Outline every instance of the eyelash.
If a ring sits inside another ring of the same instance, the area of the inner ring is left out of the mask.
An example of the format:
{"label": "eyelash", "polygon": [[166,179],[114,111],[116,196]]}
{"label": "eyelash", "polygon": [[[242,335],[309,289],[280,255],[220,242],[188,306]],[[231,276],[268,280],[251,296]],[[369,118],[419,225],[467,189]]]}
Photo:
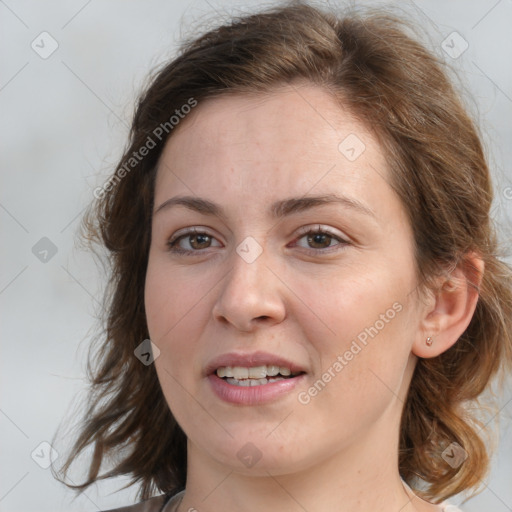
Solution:
{"label": "eyelash", "polygon": [[[299,236],[294,240],[296,242],[308,235],[314,235],[321,234],[326,235],[340,242],[337,246],[329,247],[322,249],[311,249],[301,248],[306,252],[310,254],[317,255],[321,253],[329,253],[342,250],[351,243],[341,238],[333,232],[318,225],[316,228],[309,227],[301,228],[299,231]],[[181,239],[186,238],[192,235],[205,235],[211,238],[215,238],[207,232],[194,228],[170,239],[167,243],[168,251],[176,254],[183,255],[200,256],[205,252],[202,249],[194,250],[183,249],[177,246],[177,244]]]}

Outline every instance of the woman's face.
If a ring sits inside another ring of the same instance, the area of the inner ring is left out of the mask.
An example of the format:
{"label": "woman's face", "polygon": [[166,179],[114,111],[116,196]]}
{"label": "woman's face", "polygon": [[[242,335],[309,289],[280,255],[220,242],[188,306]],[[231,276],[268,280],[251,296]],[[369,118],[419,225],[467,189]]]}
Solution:
{"label": "woman's face", "polygon": [[[200,460],[250,474],[286,474],[313,467],[340,453],[361,465],[392,448],[396,454],[400,414],[415,363],[410,347],[421,333],[418,328],[424,307],[417,296],[413,249],[413,235],[400,200],[389,185],[389,175],[381,148],[367,129],[341,109],[323,89],[309,84],[298,88],[286,87],[261,96],[232,95],[201,102],[175,130],[160,159],[155,186],[155,205],[144,301],[151,340],[161,351],[154,364],[168,405],[189,439],[189,461]],[[285,374],[301,372],[296,378]]]}

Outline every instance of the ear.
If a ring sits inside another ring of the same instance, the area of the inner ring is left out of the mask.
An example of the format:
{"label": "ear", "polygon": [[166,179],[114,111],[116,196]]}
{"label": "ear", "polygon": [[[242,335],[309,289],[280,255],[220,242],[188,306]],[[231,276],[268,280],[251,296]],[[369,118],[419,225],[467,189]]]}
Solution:
{"label": "ear", "polygon": [[[484,271],[484,262],[477,253],[471,252],[466,254],[461,263],[447,277],[443,277],[438,280],[436,289],[431,292],[430,299],[423,312],[423,316],[418,331],[418,335],[414,342],[412,349],[413,354],[422,358],[430,358],[438,356],[453,346],[469,325],[475,311],[479,296],[479,291]],[[427,345],[426,340],[428,336],[432,338],[431,346]]]}

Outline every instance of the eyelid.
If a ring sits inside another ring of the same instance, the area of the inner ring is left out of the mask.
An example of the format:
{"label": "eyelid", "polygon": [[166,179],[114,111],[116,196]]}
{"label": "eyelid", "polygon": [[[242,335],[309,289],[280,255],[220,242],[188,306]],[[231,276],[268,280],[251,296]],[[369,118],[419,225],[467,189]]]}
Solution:
{"label": "eyelid", "polygon": [[298,231],[293,241],[294,245],[305,236],[309,234],[325,234],[338,241],[336,245],[321,249],[316,249],[304,247],[300,247],[301,251],[314,256],[326,256],[343,251],[347,246],[352,245],[352,241],[349,238],[333,229],[328,226],[323,226],[319,224],[314,225],[309,225],[301,227]]}
{"label": "eyelid", "polygon": [[[314,225],[307,225],[300,228],[295,232],[293,244],[308,234],[314,234],[319,233],[328,235],[340,242],[334,246],[321,249],[306,248],[302,247],[301,250],[307,253],[318,255],[326,254],[343,250],[344,246],[352,244],[349,238],[344,235],[338,233],[332,228],[318,224]],[[205,253],[210,248],[195,250],[184,249],[173,247],[181,238],[186,238],[195,234],[204,234],[218,241],[216,236],[211,233],[208,228],[200,226],[195,226],[188,228],[184,228],[175,232],[171,238],[166,243],[169,251],[177,254],[188,255],[200,255]]]}
{"label": "eyelid", "polygon": [[[174,233],[170,239],[165,243],[169,248],[176,242],[181,238],[185,238],[192,235],[197,234],[203,234],[208,236],[213,239],[218,240],[216,235],[212,234],[208,228],[201,226],[196,226],[192,227],[186,228],[181,229]],[[197,250],[192,252],[200,253],[204,251]],[[183,249],[183,252],[187,252],[188,250]]]}
{"label": "eyelid", "polygon": [[343,241],[349,243],[348,237],[328,226],[323,225],[319,224],[309,225],[301,227],[297,232],[297,235],[302,235],[317,231],[326,233]]}
{"label": "eyelid", "polygon": [[195,226],[191,227],[183,228],[175,232],[172,236],[167,242],[170,243],[185,235],[200,234],[206,234],[212,237],[215,237],[215,235],[211,234],[210,229],[206,227],[202,226]]}

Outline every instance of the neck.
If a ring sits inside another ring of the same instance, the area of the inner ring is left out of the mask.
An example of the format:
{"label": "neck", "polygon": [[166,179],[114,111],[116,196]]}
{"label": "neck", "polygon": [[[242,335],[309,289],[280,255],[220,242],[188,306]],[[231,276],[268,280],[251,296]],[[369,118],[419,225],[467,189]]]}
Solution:
{"label": "neck", "polygon": [[188,446],[188,471],[185,495],[178,512],[193,510],[204,512],[251,512],[255,510],[272,510],[330,512],[334,510],[341,512],[365,512],[372,510],[391,512],[436,511],[440,509],[416,497],[404,488],[398,470],[398,438],[386,445],[381,440],[393,438],[389,432],[384,432],[381,424],[346,449],[331,454],[317,463],[297,472],[282,474],[271,468],[261,471],[257,476],[241,473],[235,468],[221,464],[189,441]]}

